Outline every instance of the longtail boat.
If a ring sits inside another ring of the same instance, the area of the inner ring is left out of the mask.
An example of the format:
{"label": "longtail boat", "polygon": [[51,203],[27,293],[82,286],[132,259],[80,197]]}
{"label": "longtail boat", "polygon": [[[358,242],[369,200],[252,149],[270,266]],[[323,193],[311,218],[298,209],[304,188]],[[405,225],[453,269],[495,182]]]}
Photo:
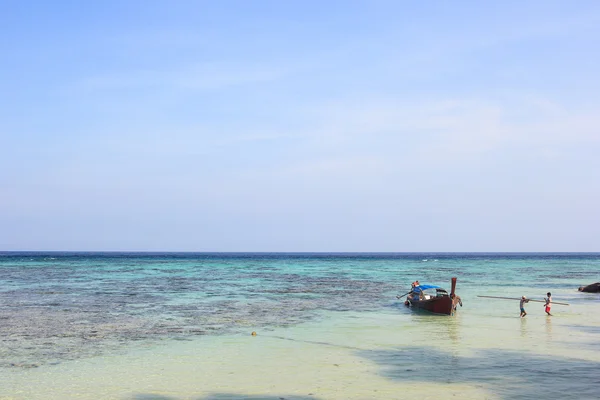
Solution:
{"label": "longtail boat", "polygon": [[438,314],[453,315],[459,304],[462,308],[462,302],[459,296],[456,295],[455,291],[457,278],[453,277],[451,280],[451,290],[450,294],[444,289],[438,286],[425,284],[413,287],[406,300],[405,305],[412,307],[416,309],[420,309]]}

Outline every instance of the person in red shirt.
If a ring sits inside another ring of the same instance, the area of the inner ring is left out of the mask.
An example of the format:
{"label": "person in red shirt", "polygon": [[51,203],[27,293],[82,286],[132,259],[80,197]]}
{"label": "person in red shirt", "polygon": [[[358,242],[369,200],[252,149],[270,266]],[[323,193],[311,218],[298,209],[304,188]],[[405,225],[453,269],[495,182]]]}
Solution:
{"label": "person in red shirt", "polygon": [[549,291],[546,298],[544,298],[545,302],[544,306],[545,308],[545,312],[546,312],[548,316],[552,316],[551,312],[550,314],[552,302],[551,294]]}

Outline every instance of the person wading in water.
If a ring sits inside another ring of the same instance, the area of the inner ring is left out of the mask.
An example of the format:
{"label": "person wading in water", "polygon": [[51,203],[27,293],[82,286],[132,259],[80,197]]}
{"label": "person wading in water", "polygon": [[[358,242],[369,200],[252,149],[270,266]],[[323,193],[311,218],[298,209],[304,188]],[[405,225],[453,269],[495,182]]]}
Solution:
{"label": "person wading in water", "polygon": [[521,300],[520,301],[520,317],[522,318],[527,315],[527,314],[524,308],[524,304],[529,302],[529,299],[526,298],[526,296],[522,296]]}
{"label": "person wading in water", "polygon": [[546,312],[548,316],[552,316],[551,312],[550,314],[552,302],[551,294],[549,291],[546,298],[544,298],[545,302],[544,306],[545,308],[545,312]]}

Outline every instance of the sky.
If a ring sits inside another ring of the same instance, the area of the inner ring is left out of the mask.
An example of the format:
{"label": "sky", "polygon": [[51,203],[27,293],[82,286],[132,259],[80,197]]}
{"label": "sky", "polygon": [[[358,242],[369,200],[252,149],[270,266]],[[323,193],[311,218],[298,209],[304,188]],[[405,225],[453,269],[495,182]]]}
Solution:
{"label": "sky", "polygon": [[594,1],[217,1],[112,1],[93,2],[0,0],[0,250],[115,251],[304,251],[391,252],[600,251],[600,2]]}

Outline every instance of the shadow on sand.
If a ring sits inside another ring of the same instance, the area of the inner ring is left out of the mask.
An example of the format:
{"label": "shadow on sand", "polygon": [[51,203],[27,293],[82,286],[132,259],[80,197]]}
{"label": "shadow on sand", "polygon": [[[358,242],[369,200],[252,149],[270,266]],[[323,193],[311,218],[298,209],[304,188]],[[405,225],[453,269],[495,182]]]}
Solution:
{"label": "shadow on sand", "polygon": [[[270,395],[253,395],[229,393],[215,393],[199,397],[194,397],[194,400],[319,400],[319,398],[311,395],[307,396],[287,395],[278,395],[274,396]],[[178,398],[166,396],[149,394],[138,394],[133,396],[132,400],[179,400]]]}
{"label": "shadow on sand", "polygon": [[464,356],[424,347],[409,347],[404,349],[358,352],[359,356],[372,360],[382,367],[381,375],[398,382],[410,382],[465,383],[480,387],[504,399],[555,399],[567,397],[572,398],[597,398],[600,384],[599,362],[559,357],[539,356],[532,354],[492,349],[479,351],[476,356]]}

